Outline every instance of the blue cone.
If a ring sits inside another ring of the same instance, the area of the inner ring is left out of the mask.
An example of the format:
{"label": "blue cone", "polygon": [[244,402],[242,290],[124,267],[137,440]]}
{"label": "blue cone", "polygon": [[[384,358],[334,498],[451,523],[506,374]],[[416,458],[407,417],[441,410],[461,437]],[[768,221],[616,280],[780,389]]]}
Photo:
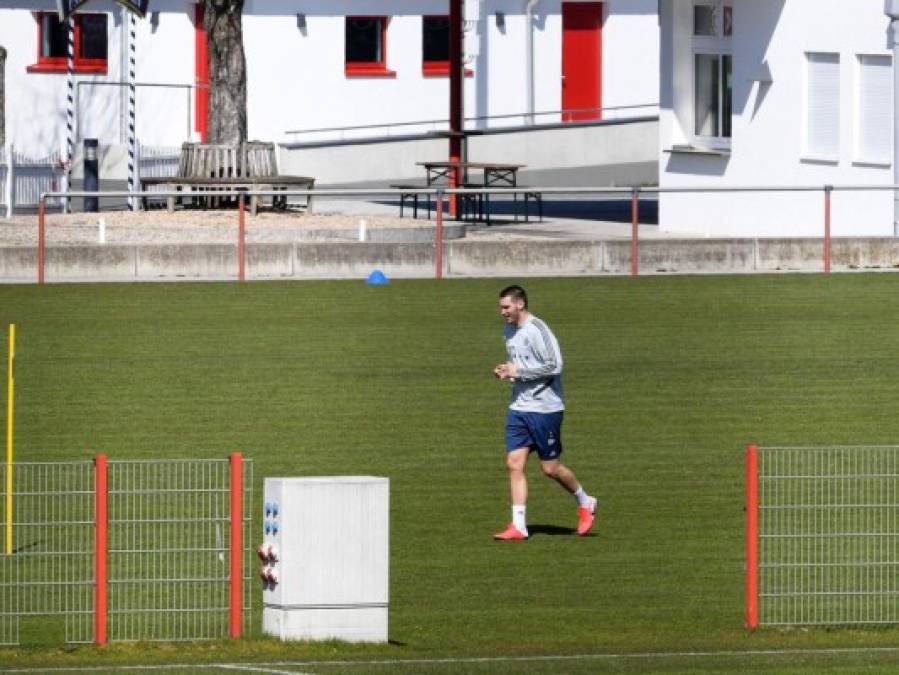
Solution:
{"label": "blue cone", "polygon": [[389,283],[389,279],[387,277],[380,269],[374,269],[366,279],[366,284],[373,285],[385,285]]}

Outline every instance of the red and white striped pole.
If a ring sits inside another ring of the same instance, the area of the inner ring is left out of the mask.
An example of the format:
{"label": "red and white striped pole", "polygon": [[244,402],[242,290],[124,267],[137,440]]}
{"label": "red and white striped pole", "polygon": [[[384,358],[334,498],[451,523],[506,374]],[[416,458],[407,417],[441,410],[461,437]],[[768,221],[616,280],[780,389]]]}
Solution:
{"label": "red and white striped pole", "polygon": [[746,446],[746,492],[745,515],[746,527],[745,538],[746,557],[745,580],[745,627],[754,631],[758,626],[759,618],[758,595],[759,576],[758,527],[758,447],[754,443]]}
{"label": "red and white striped pole", "polygon": [[94,553],[95,573],[95,592],[94,613],[95,643],[99,645],[107,644],[108,598],[108,572],[107,567],[108,545],[108,505],[107,458],[105,454],[98,454],[95,459],[95,549]]}
{"label": "red and white striped pole", "polygon": [[242,558],[243,546],[242,535],[243,513],[242,507],[243,491],[243,465],[242,454],[234,452],[229,456],[230,470],[230,591],[229,616],[229,634],[231,638],[241,638],[242,582]]}

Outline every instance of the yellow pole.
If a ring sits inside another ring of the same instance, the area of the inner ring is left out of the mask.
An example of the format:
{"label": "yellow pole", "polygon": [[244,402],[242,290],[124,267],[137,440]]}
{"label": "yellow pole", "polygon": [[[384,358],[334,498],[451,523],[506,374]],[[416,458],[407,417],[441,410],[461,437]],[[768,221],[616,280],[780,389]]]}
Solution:
{"label": "yellow pole", "polygon": [[11,556],[13,549],[13,500],[12,496],[13,482],[13,449],[14,427],[14,387],[15,377],[14,373],[15,355],[15,324],[9,324],[9,331],[8,361],[7,416],[6,491],[6,542],[5,553]]}

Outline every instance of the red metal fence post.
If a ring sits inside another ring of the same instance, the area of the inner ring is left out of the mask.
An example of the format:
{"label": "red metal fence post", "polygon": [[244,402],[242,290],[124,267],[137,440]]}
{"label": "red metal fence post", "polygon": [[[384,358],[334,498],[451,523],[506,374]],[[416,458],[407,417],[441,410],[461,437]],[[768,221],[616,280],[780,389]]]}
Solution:
{"label": "red metal fence post", "polygon": [[824,185],[824,250],[823,254],[824,258],[824,273],[829,274],[831,270],[831,194],[833,189],[833,185]]}
{"label": "red metal fence post", "polygon": [[759,582],[758,561],[758,447],[754,443],[746,446],[746,502],[745,506],[746,536],[745,546],[746,550],[745,609],[745,627],[754,631],[758,626],[758,586]]}
{"label": "red metal fence post", "polygon": [[230,466],[230,591],[229,634],[231,638],[241,638],[242,592],[242,559],[243,545],[242,536],[243,514],[242,506],[243,492],[243,461],[241,453],[232,453],[229,458]]}
{"label": "red metal fence post", "polygon": [[238,197],[239,226],[238,229],[238,278],[240,282],[245,280],[246,237],[245,214],[245,196],[242,191]]}
{"label": "red metal fence post", "polygon": [[639,187],[632,188],[631,211],[632,226],[631,231],[631,276],[639,276],[639,234],[638,230],[639,224]]}
{"label": "red metal fence post", "polygon": [[443,191],[437,193],[436,202],[436,216],[435,239],[435,279],[442,279],[443,275]]}
{"label": "red metal fence post", "polygon": [[107,458],[105,454],[100,454],[95,457],[95,548],[94,552],[95,578],[94,624],[95,632],[95,643],[99,645],[107,644],[108,573],[107,569],[108,555],[108,487]]}
{"label": "red metal fence post", "polygon": [[38,284],[42,285],[44,282],[45,254],[45,199],[42,197],[39,202],[38,209],[38,259],[37,263],[38,267]]}

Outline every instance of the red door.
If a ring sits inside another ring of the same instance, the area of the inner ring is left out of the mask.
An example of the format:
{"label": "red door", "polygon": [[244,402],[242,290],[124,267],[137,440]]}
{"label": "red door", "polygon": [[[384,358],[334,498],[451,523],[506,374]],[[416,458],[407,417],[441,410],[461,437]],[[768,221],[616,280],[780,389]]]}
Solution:
{"label": "red door", "polygon": [[601,118],[601,77],[602,41],[601,37],[603,6],[602,2],[562,2],[562,9],[562,117],[563,121],[592,120]]}

